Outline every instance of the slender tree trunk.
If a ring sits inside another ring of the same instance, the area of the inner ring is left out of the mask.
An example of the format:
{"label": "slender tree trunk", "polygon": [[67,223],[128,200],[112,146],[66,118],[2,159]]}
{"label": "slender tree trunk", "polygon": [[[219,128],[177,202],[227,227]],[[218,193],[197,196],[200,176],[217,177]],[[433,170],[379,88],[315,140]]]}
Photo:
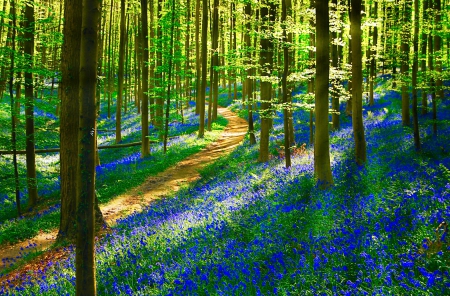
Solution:
{"label": "slender tree trunk", "polygon": [[163,140],[163,121],[164,101],[163,99],[164,95],[163,72],[162,66],[163,64],[163,54],[162,27],[162,8],[163,2],[162,0],[158,0],[157,17],[158,15],[157,30],[157,52],[156,67],[157,67],[155,76],[157,89],[156,96],[155,104],[156,127],[158,131],[160,140]]}
{"label": "slender tree trunk", "polygon": [[414,32],[413,47],[414,53],[413,60],[412,77],[413,99],[412,111],[413,115],[414,142],[414,144],[416,151],[419,151],[421,147],[420,140],[418,119],[417,100],[417,92],[418,58],[418,50],[419,28],[419,6],[418,4],[419,0],[414,0]]}
{"label": "slender tree trunk", "polygon": [[366,145],[362,112],[362,52],[361,47],[362,41],[361,18],[361,11],[362,9],[361,0],[351,0],[351,27],[352,49],[352,121],[355,145],[355,157],[358,165],[363,165],[366,161]]}
{"label": "slender tree trunk", "polygon": [[315,121],[315,127],[316,131],[314,149],[314,166],[317,182],[321,188],[325,189],[333,184],[330,162],[329,141],[329,85],[329,13],[328,0],[316,0],[316,71],[315,94],[315,110],[316,114]]}
{"label": "slender tree trunk", "polygon": [[127,39],[126,32],[126,14],[125,16],[126,8],[126,0],[121,0],[121,13],[120,30],[119,53],[119,57],[118,64],[119,62],[118,77],[118,89],[116,107],[116,138],[115,142],[117,143],[121,142],[121,119],[123,98],[124,82],[123,84],[124,76],[124,63],[125,53],[126,37]]}
{"label": "slender tree trunk", "polygon": [[141,42],[144,44],[143,49],[143,58],[142,81],[142,88],[143,94],[141,111],[142,139],[141,156],[142,158],[148,156],[150,153],[149,141],[148,134],[149,136],[148,103],[148,66],[149,58],[148,35],[148,31],[147,0],[141,0],[141,13],[142,31]]}
{"label": "slender tree trunk", "polygon": [[200,117],[198,137],[203,138],[204,137],[205,123],[205,94],[207,83],[206,77],[207,75],[207,44],[208,22],[208,0],[203,0],[202,5],[203,5],[202,18],[202,58],[203,56],[202,63],[202,67],[201,74],[202,72],[201,81],[201,88],[199,94],[200,98],[199,103],[199,111]]}
{"label": "slender tree trunk", "polygon": [[405,0],[403,15],[403,23],[401,45],[402,56],[401,61],[401,73],[402,81],[401,85],[402,97],[402,126],[409,126],[410,124],[409,96],[409,85],[408,81],[409,71],[409,49],[410,27],[409,21],[410,17],[410,4],[409,0]]}
{"label": "slender tree trunk", "polygon": [[219,46],[218,42],[219,36],[219,0],[214,0],[213,15],[213,24],[212,28],[213,34],[212,45],[213,53],[211,61],[213,72],[213,80],[211,83],[210,101],[213,105],[212,112],[212,121],[217,120],[218,99],[219,77],[219,71],[218,67],[220,66],[219,53],[218,55],[219,50]]}
{"label": "slender tree trunk", "polygon": [[33,84],[33,73],[32,71],[33,67],[34,45],[35,45],[34,38],[35,26],[34,9],[34,5],[27,5],[25,9],[25,23],[24,25],[27,29],[24,34],[25,39],[24,46],[24,52],[26,56],[26,66],[29,70],[25,72],[25,97],[26,103],[25,107],[26,125],[26,150],[27,186],[29,197],[29,207],[33,207],[37,204],[38,198],[36,173],[35,154],[34,116],[34,102],[33,93],[34,89]]}
{"label": "slender tree trunk", "polygon": [[263,78],[261,81],[261,105],[260,110],[261,124],[260,145],[258,161],[261,162],[267,162],[269,159],[269,132],[271,124],[271,119],[272,113],[271,109],[272,93],[272,83],[267,79],[271,76],[273,61],[273,48],[274,48],[272,40],[267,36],[266,32],[271,31],[275,21],[276,9],[274,2],[268,0],[263,1],[264,6],[261,9],[261,31],[264,35],[260,38],[260,56],[261,74]]}
{"label": "slender tree trunk", "polygon": [[175,0],[172,0],[171,8],[171,24],[170,41],[169,50],[170,52],[168,60],[169,67],[168,72],[168,85],[167,94],[166,111],[165,122],[164,145],[164,153],[168,152],[167,151],[168,130],[169,118],[170,105],[171,97],[172,75],[173,62],[174,42],[174,36],[175,34],[174,29],[176,8],[175,7]]}
{"label": "slender tree trunk", "polygon": [[[290,73],[289,69],[290,63],[290,59],[289,48],[290,44],[284,44],[283,49],[284,67],[283,71],[282,84],[283,112],[284,118],[284,142],[285,162],[286,168],[291,167],[291,143],[289,125],[290,118],[289,117],[289,111],[291,108],[291,103],[288,99],[288,92],[289,94],[287,79]],[[287,15],[291,8],[291,0],[282,0],[282,15],[283,37],[285,42],[288,43],[292,41],[292,40],[289,40],[287,30]],[[292,34],[290,37],[292,39]]]}
{"label": "slender tree trunk", "polygon": [[252,87],[253,81],[249,78],[252,74],[253,69],[252,68],[252,51],[255,49],[251,49],[251,30],[252,30],[251,26],[252,6],[249,1],[245,6],[246,24],[245,41],[245,45],[247,53],[247,75],[245,83],[246,85],[247,102],[248,112],[248,131],[249,135],[250,145],[256,144],[256,138],[254,132],[253,110]]}
{"label": "slender tree trunk", "polygon": [[201,71],[200,49],[200,41],[199,37],[200,33],[200,0],[196,0],[195,24],[196,28],[195,36],[196,50],[196,110],[196,114],[200,114],[200,109],[201,109],[200,105],[201,99],[201,78],[202,80]]}
{"label": "slender tree trunk", "polygon": [[185,65],[185,82],[186,108],[190,107],[189,106],[189,102],[191,99],[191,85],[190,80],[191,82],[190,55],[190,25],[191,11],[191,7],[190,0],[186,0],[186,10],[187,8],[186,17],[186,21],[187,25],[186,30],[185,51],[186,60]]}
{"label": "slender tree trunk", "polygon": [[82,15],[82,28],[80,52],[80,86],[79,90],[80,102],[80,117],[79,121],[80,127],[78,132],[79,142],[79,167],[77,177],[78,181],[77,192],[77,230],[76,255],[76,296],[95,296],[97,293],[96,287],[95,244],[94,242],[95,230],[95,156],[96,142],[92,132],[96,130],[95,94],[97,81],[96,77],[97,65],[99,24],[101,13],[101,2],[97,1],[83,0]]}
{"label": "slender tree trunk", "polygon": [[[440,58],[436,58],[435,63],[435,70],[437,74],[437,78],[436,80],[434,94],[432,104],[432,108],[433,116],[432,114],[433,122],[433,134],[436,138],[437,134],[437,99],[444,99],[443,89],[442,74],[441,75],[442,69],[442,62]],[[440,35],[442,30],[441,17],[441,0],[434,0],[435,18],[435,25],[434,46],[434,57],[440,56],[443,57],[441,50],[441,37]]]}
{"label": "slender tree trunk", "polygon": [[[427,72],[428,70],[426,66],[427,46],[427,42],[428,36],[427,31],[427,27],[426,23],[428,19],[428,12],[427,14],[428,6],[428,0],[423,1],[422,23],[421,48],[421,64],[422,80],[425,81],[427,80]],[[422,90],[422,108],[421,112],[424,116],[428,111],[428,96],[426,87],[426,83],[422,82],[423,87]]]}
{"label": "slender tree trunk", "polygon": [[[337,77],[338,63],[338,46],[335,41],[337,38],[337,32],[334,30],[331,34],[330,47],[331,45],[331,52],[332,66],[336,74],[334,74],[331,82],[332,86],[332,111],[333,109],[332,118],[332,126],[333,130],[338,130],[340,126],[339,111],[339,104],[340,106],[339,98],[339,94],[338,85],[340,82]],[[336,14],[336,19],[338,19],[337,0],[333,0],[333,9]]]}
{"label": "slender tree trunk", "polygon": [[[11,38],[12,47],[10,64],[9,91],[10,98],[11,116],[12,145],[13,153],[14,181],[15,179],[15,195],[16,205],[18,213],[18,217],[22,216],[21,215],[21,207],[19,185],[19,181],[18,166],[16,150],[17,140],[16,121],[17,114],[15,108],[13,90],[13,86],[15,63],[15,56],[14,56],[16,48],[15,49],[16,37],[16,15],[15,0],[12,0],[10,6],[10,13],[12,17]],[[2,20],[3,23],[3,17]]]}
{"label": "slender tree trunk", "polygon": [[[378,28],[378,21],[377,24],[373,29],[373,35],[372,48],[370,64],[369,91],[369,105],[372,106],[374,105],[374,82],[376,78],[377,69],[377,65],[376,61],[377,57],[377,50]],[[374,1],[374,18],[377,19],[378,17],[378,2]]]}

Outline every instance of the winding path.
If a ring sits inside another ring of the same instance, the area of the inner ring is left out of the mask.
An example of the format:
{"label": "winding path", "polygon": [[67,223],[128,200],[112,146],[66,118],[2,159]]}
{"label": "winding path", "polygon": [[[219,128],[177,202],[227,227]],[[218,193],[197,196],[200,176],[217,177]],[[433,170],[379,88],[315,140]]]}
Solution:
{"label": "winding path", "polygon": [[[183,186],[200,178],[199,170],[205,166],[212,163],[219,158],[231,152],[235,147],[241,143],[247,131],[247,122],[228,109],[219,106],[218,112],[229,121],[224,131],[216,142],[210,144],[199,152],[188,157],[182,161],[160,173],[155,176],[150,177],[142,184],[124,194],[120,195],[106,204],[100,205],[101,210],[107,223],[111,226],[115,224],[117,219],[125,217],[136,211],[141,211],[153,201],[164,197],[179,190]],[[57,228],[47,233],[43,232],[29,240],[12,245],[2,247],[0,251],[0,272],[6,268],[9,262],[21,259],[13,259],[22,257],[24,252],[46,251],[55,241],[57,233]],[[9,277],[6,274],[0,281],[0,285]],[[20,268],[27,270],[27,266]],[[44,252],[43,257],[47,257]]]}

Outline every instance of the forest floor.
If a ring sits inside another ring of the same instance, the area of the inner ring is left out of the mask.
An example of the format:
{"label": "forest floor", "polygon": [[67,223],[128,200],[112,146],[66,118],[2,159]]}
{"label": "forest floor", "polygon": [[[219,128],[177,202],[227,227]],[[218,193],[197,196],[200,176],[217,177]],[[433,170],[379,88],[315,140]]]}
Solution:
{"label": "forest floor", "polygon": [[[101,210],[105,219],[109,226],[115,225],[117,220],[126,217],[135,212],[140,212],[152,202],[167,196],[192,182],[197,181],[200,177],[199,170],[223,156],[229,153],[243,140],[247,130],[247,122],[228,109],[219,107],[218,111],[222,116],[228,120],[228,125],[217,141],[209,145],[201,151],[188,157],[182,161],[155,176],[151,176],[143,183],[139,186],[125,193],[120,195],[106,204],[100,205]],[[2,261],[8,258],[20,258],[23,254],[25,249],[29,252],[38,252],[49,250],[55,242],[58,231],[56,228],[49,232],[43,232],[31,239],[4,247],[0,251],[0,258]],[[16,278],[20,274],[30,274],[30,272],[36,272],[45,267],[45,262],[49,260],[54,260],[65,256],[69,249],[67,248],[59,248],[46,252],[14,271],[7,274],[0,278],[0,286],[12,279]],[[5,267],[0,265],[0,273]]]}

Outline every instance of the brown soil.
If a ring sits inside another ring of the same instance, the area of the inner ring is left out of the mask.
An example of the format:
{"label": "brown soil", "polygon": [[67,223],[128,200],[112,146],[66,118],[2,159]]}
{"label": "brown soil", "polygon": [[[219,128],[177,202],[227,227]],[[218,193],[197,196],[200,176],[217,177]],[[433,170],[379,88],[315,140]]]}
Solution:
{"label": "brown soil", "polygon": [[[169,195],[174,192],[178,191],[181,187],[200,178],[199,170],[206,165],[231,152],[243,139],[247,131],[247,122],[226,108],[218,108],[218,112],[228,120],[228,125],[217,141],[209,145],[201,151],[189,157],[155,176],[149,177],[143,184],[112,200],[106,204],[100,205],[101,210],[108,225],[112,225],[116,224],[116,220],[127,216],[132,213],[141,211],[153,201]],[[57,233],[57,228],[47,233],[43,232],[31,239],[13,245],[5,246],[1,246],[0,255],[0,272],[5,269],[10,263],[19,261],[24,252],[30,252],[45,251],[49,249],[55,241]],[[29,274],[40,269],[44,262],[63,257],[66,252],[62,249],[44,253],[36,259],[15,271],[0,278],[0,286],[8,280],[14,281],[20,274]]]}

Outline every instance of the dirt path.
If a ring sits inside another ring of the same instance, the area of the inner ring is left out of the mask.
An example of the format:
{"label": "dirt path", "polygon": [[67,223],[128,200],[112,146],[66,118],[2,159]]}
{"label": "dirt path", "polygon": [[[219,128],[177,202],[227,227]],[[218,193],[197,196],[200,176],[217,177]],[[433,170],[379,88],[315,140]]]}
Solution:
{"label": "dirt path", "polygon": [[[141,185],[123,194],[106,204],[100,206],[103,214],[108,224],[112,225],[116,224],[116,220],[120,218],[125,217],[136,211],[140,211],[153,201],[161,198],[179,190],[184,185],[200,178],[198,170],[230,152],[242,141],[247,131],[247,122],[226,108],[219,108],[218,112],[228,120],[228,125],[217,141],[209,145],[201,151],[189,157],[155,176],[150,177]],[[41,233],[35,237],[26,241],[5,247],[0,250],[0,273],[11,263],[21,259],[14,259],[21,257],[24,252],[29,253],[48,249],[55,241],[57,233],[57,229],[47,233]]]}

